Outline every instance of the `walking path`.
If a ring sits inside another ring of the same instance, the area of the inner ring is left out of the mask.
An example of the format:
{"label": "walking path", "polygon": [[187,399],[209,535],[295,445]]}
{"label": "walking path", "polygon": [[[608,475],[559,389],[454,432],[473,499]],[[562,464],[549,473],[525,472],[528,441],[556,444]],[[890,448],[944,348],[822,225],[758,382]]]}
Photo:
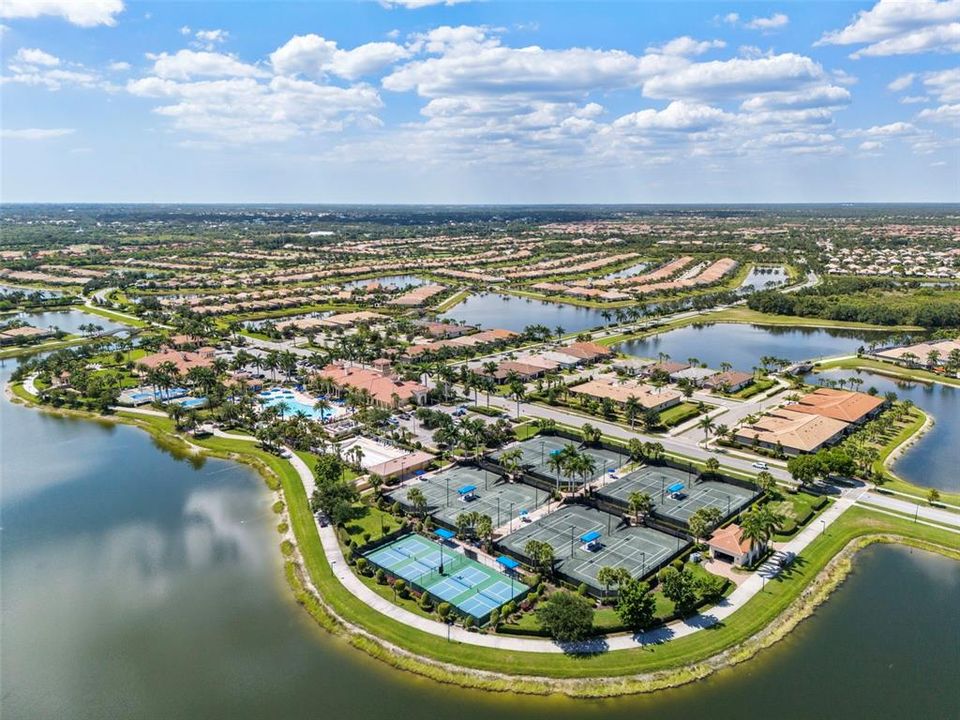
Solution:
{"label": "walking path", "polygon": [[[504,635],[483,635],[423,617],[395,605],[369,588],[353,573],[342,553],[334,527],[329,525],[325,527],[318,526],[322,546],[335,576],[358,599],[374,609],[401,623],[436,636],[467,644],[512,651],[562,653],[567,652],[599,652],[634,648],[687,636],[715,625],[739,610],[757,594],[762,591],[766,581],[778,575],[781,571],[776,554],[720,603],[707,611],[642,633],[611,636],[572,644],[562,645],[546,639],[517,637]],[[780,548],[781,552],[799,553],[857,501],[855,497],[845,497],[838,500],[819,517],[816,527],[810,526]],[[289,460],[301,478],[308,497],[312,494],[315,485],[313,474],[299,457],[292,453]]]}

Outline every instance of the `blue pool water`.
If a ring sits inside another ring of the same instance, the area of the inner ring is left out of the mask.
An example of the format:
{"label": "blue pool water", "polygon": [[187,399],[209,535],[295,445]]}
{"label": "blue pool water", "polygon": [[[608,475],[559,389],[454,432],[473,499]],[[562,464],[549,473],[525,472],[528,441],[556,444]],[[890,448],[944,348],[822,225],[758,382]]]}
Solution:
{"label": "blue pool water", "polygon": [[301,412],[313,420],[325,421],[343,414],[344,410],[336,405],[324,411],[317,410],[311,405],[296,400],[293,391],[275,389],[259,393],[258,398],[264,406],[271,407],[284,403],[287,409],[284,416],[289,416]]}

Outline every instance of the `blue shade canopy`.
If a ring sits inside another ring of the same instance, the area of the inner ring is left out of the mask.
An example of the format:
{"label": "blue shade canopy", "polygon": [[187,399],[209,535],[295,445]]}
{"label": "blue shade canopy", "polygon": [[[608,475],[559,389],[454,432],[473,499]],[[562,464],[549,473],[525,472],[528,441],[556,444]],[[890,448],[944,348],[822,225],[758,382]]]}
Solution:
{"label": "blue shade canopy", "polygon": [[477,490],[476,486],[471,484],[472,485],[467,485],[463,486],[458,489],[458,494],[463,495],[467,495]]}
{"label": "blue shade canopy", "polygon": [[676,483],[671,485],[666,489],[670,493],[678,493],[684,489],[683,483]]}
{"label": "blue shade canopy", "polygon": [[455,533],[445,528],[439,528],[434,531],[435,535],[443,539],[448,540],[455,538]]}
{"label": "blue shade canopy", "polygon": [[510,569],[514,569],[518,568],[520,564],[515,560],[507,556],[501,555],[496,560],[497,563],[506,568]]}
{"label": "blue shade canopy", "polygon": [[580,537],[580,541],[584,543],[591,543],[595,541],[600,539],[601,535],[600,531],[592,531],[585,534]]}

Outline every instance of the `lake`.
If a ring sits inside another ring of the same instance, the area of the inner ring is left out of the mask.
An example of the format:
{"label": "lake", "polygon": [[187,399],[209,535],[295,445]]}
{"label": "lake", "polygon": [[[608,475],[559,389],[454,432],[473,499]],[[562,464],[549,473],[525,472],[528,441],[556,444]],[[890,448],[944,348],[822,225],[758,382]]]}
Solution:
{"label": "lake", "polygon": [[862,392],[874,386],[881,395],[891,391],[897,393],[899,398],[911,400],[916,406],[933,416],[935,423],[917,443],[895,461],[893,469],[898,475],[919,486],[936,488],[960,493],[960,476],[957,471],[960,466],[960,389],[944,385],[903,382],[870,372],[851,370],[830,370],[807,377],[813,383],[819,378],[836,379],[858,377],[863,380]]}
{"label": "lake", "polygon": [[[960,674],[960,637],[951,616],[960,602],[960,562],[889,546],[869,548],[857,558],[854,574],[815,615],[784,641],[754,660],[688,686],[651,695],[601,701],[522,697],[462,690],[391,669],[316,628],[291,599],[282,579],[272,499],[261,480],[245,467],[222,461],[189,459],[168,451],[139,429],[50,416],[2,401],[0,408],[0,508],[3,518],[0,575],[0,664],[4,670],[0,714],[7,720],[27,718],[124,719],[311,717],[360,720],[388,717],[406,720],[431,715],[469,720],[572,720],[585,717],[683,719],[702,716],[741,720],[745,717],[885,719],[956,717],[960,708],[956,679]],[[13,365],[7,363],[0,374],[4,382]]]}
{"label": "lake", "polygon": [[36,327],[45,328],[54,326],[68,333],[75,334],[82,334],[79,328],[80,325],[95,324],[101,326],[106,331],[111,331],[130,328],[130,326],[100,316],[87,313],[77,310],[65,310],[63,311],[54,311],[23,313],[17,314],[17,318],[21,319]]}
{"label": "lake", "polygon": [[482,295],[472,295],[444,314],[443,319],[449,321],[463,321],[470,325],[491,329],[497,328],[520,332],[527,326],[541,324],[553,330],[559,325],[568,333],[580,332],[607,324],[600,309],[538,300],[516,296],[489,293]]}
{"label": "lake", "polygon": [[773,356],[795,361],[845,354],[855,354],[857,349],[871,338],[883,338],[884,332],[765,326],[729,323],[718,323],[709,325],[689,326],[616,345],[618,351],[638,357],[657,358],[662,351],[678,362],[693,357],[715,369],[724,361],[731,362],[736,369],[748,371],[758,365],[762,356]]}

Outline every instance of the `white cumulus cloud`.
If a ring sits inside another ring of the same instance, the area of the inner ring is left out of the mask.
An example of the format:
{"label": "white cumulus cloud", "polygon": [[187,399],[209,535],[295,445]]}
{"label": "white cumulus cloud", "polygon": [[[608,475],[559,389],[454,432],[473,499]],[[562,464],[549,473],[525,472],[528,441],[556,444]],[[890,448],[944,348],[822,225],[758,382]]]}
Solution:
{"label": "white cumulus cloud", "polygon": [[20,48],[15,55],[16,60],[25,63],[47,67],[53,67],[60,65],[60,59],[42,50],[34,48]]}
{"label": "white cumulus cloud", "polygon": [[849,25],[841,29],[825,33],[816,45],[866,45],[854,53],[850,57],[882,56],[936,52],[960,52],[960,0],[879,0],[871,9],[860,11]]}
{"label": "white cumulus cloud", "polygon": [[351,80],[372,74],[400,60],[410,56],[411,51],[393,42],[371,42],[349,50],[339,49],[336,42],[314,34],[293,37],[270,55],[271,65],[276,73],[283,75],[293,75],[302,74],[314,77],[321,77],[331,74]]}
{"label": "white cumulus cloud", "polygon": [[172,55],[165,52],[158,54],[147,54],[148,58],[154,61],[153,72],[161,78],[185,80],[196,77],[262,77],[268,73],[252,65],[245,63],[231,55],[204,51],[196,51],[183,49]]}
{"label": "white cumulus cloud", "polygon": [[75,25],[83,27],[93,27],[99,25],[112,26],[116,24],[116,16],[125,9],[122,0],[4,0],[0,5],[0,17],[11,19],[33,19],[44,16],[58,16]]}
{"label": "white cumulus cloud", "polygon": [[744,25],[749,29],[767,31],[776,30],[787,26],[789,22],[789,17],[782,13],[776,13],[768,17],[755,17]]}

